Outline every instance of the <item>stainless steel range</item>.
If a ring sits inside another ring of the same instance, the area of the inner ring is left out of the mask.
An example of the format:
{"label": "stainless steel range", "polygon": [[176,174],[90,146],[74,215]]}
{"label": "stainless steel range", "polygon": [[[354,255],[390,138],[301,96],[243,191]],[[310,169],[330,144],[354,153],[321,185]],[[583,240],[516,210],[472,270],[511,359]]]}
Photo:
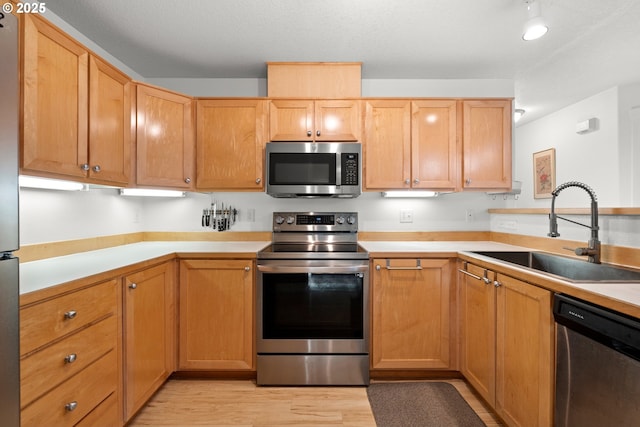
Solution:
{"label": "stainless steel range", "polygon": [[369,383],[369,351],[368,336],[369,314],[369,268],[368,253],[357,244],[358,214],[353,212],[275,212],[273,216],[272,244],[258,254],[256,319],[257,351],[257,384],[262,385],[365,385]]}

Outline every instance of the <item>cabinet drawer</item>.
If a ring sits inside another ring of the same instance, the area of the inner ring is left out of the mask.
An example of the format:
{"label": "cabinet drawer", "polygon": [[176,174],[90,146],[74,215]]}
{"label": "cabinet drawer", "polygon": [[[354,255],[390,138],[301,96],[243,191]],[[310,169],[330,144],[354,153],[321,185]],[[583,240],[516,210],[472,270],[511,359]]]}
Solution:
{"label": "cabinet drawer", "polygon": [[117,385],[117,362],[116,351],[112,350],[87,368],[52,390],[44,396],[22,410],[21,415],[22,420],[21,427],[42,426],[72,426],[76,424],[110,395],[115,392]]}
{"label": "cabinet drawer", "polygon": [[74,427],[120,427],[122,424],[119,416],[117,394],[114,392],[97,407],[78,423]]}
{"label": "cabinet drawer", "polygon": [[29,404],[38,397],[88,366],[116,346],[117,332],[117,320],[114,315],[105,319],[31,355],[21,361],[21,403],[23,407]]}
{"label": "cabinet drawer", "polygon": [[21,354],[24,355],[47,343],[72,332],[101,318],[116,311],[116,291],[117,279],[109,281],[43,302],[28,306],[20,310],[20,319],[21,325],[20,332]]}

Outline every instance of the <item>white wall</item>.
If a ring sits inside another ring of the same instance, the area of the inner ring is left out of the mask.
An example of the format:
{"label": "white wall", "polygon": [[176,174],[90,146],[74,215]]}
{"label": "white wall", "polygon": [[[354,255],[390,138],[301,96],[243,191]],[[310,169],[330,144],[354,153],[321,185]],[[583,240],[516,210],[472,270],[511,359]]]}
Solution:
{"label": "white wall", "polygon": [[[640,84],[611,88],[542,118],[516,128],[514,143],[514,179],[522,181],[522,194],[518,199],[507,202],[508,207],[529,208],[550,208],[551,199],[533,199],[533,153],[550,148],[556,148],[556,185],[569,181],[580,181],[593,188],[598,198],[599,207],[639,206],[640,152]],[[599,216],[600,240],[608,244],[636,247],[640,247],[640,218],[636,216]],[[504,215],[492,214],[490,221],[491,230],[538,236],[545,236],[548,232],[548,219],[546,215]],[[569,188],[562,191],[556,199],[556,207],[590,207],[590,199],[587,193],[577,188]],[[590,235],[588,229],[560,220],[558,226],[562,239],[586,241]],[[597,118],[598,126],[594,132],[580,135],[575,132],[576,123],[593,117]],[[590,216],[570,216],[573,220],[589,224]]]}

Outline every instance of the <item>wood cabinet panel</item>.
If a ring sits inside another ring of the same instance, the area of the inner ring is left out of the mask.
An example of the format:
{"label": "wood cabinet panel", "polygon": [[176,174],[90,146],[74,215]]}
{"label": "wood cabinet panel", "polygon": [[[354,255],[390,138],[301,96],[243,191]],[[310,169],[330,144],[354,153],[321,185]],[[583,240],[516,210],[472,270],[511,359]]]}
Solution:
{"label": "wood cabinet panel", "polygon": [[175,288],[173,261],[162,264],[124,277],[124,329],[125,419],[129,419],[165,381],[175,368],[175,337],[176,331]]}
{"label": "wood cabinet panel", "polygon": [[49,300],[20,308],[20,320],[21,324],[20,331],[21,355],[27,354],[51,341],[70,333],[114,313],[114,303],[116,299],[118,283],[115,279]]}
{"label": "wood cabinet panel", "polygon": [[412,178],[411,187],[425,189],[440,189],[451,190],[455,189],[458,181],[457,176],[457,165],[458,161],[457,150],[457,100],[417,100],[412,102],[412,158],[411,162]]}
{"label": "wood cabinet panel", "polygon": [[46,172],[76,178],[85,178],[86,172],[80,167],[88,162],[87,152],[88,136],[88,62],[89,54],[87,49],[37,15],[28,15],[23,15],[21,39],[23,60],[21,73],[22,95],[22,138],[21,169],[27,171]]}
{"label": "wood cabinet panel", "polygon": [[449,259],[374,259],[372,299],[372,369],[450,369],[454,367],[455,355],[455,324],[452,320],[452,306],[455,299],[455,286],[454,261]]}
{"label": "wood cabinet panel", "polygon": [[110,65],[96,57],[91,56],[89,62],[89,172],[89,176],[92,180],[113,183],[128,184],[131,170],[131,145],[132,137],[131,82],[128,76],[120,72]]}
{"label": "wood cabinet panel", "polygon": [[85,369],[82,375],[75,375],[32,404],[24,408],[21,412],[21,427],[58,426],[73,426],[115,391],[113,379],[117,374],[117,359],[116,350],[113,350]]}
{"label": "wood cabinet panel", "polygon": [[360,127],[359,100],[286,100],[270,100],[270,141],[357,141],[360,139]]}
{"label": "wood cabinet panel", "polygon": [[149,186],[156,186],[181,189],[192,189],[195,165],[194,154],[195,149],[192,98],[138,83],[137,88],[137,134],[137,174],[136,181],[138,185]]}
{"label": "wood cabinet panel", "polygon": [[461,268],[470,274],[460,274],[461,372],[478,393],[495,409],[497,414],[511,426],[552,426],[554,382],[554,327],[550,291],[493,271],[460,261]]}
{"label": "wood cabinet panel", "polygon": [[77,424],[73,427],[121,427],[122,425],[121,417],[118,411],[118,399],[116,393],[113,393],[102,402]]}
{"label": "wood cabinet panel", "polygon": [[254,339],[254,293],[253,262],[249,260],[182,260],[180,264],[180,336],[179,365],[180,369],[229,370],[251,370],[255,368]]}
{"label": "wood cabinet panel", "polygon": [[21,360],[20,370],[21,374],[20,382],[21,386],[21,407],[26,406],[41,395],[87,367],[108,352],[113,349],[119,334],[116,316],[112,316],[87,328],[32,355]]}
{"label": "wood cabinet panel", "polygon": [[199,99],[197,103],[197,179],[196,186],[198,190],[249,190],[260,191],[264,189],[263,176],[264,148],[268,138],[268,101],[255,99],[211,100]]}
{"label": "wood cabinet panel", "polygon": [[464,100],[463,105],[463,189],[510,189],[512,182],[512,153],[511,149],[512,137],[512,100]]}
{"label": "wood cabinet panel", "polygon": [[498,289],[497,308],[496,373],[496,411],[511,426],[548,426],[553,424],[553,415],[554,371],[552,363],[554,359],[554,322],[552,312],[552,293],[546,290],[539,288],[502,274],[498,274],[497,279],[501,285]]}
{"label": "wood cabinet panel", "polygon": [[495,277],[495,273],[468,263],[465,270],[479,278],[461,274],[460,281],[459,315],[460,319],[460,364],[461,372],[478,393],[491,405],[495,405],[495,381],[496,369],[495,365],[496,355],[496,300],[494,286],[482,280],[485,276],[492,283]]}
{"label": "wood cabinet panel", "polygon": [[411,100],[365,100],[364,105],[364,141],[363,148],[364,156],[363,169],[365,189],[392,189],[409,188],[411,175]]}
{"label": "wood cabinet panel", "polygon": [[364,117],[365,129],[364,147],[365,157],[365,185],[367,190],[408,189],[454,190],[458,185],[458,102],[454,100],[408,100],[386,100],[366,100]]}
{"label": "wood cabinet panel", "polygon": [[287,62],[289,63],[267,62],[268,86],[268,97],[297,97],[320,98],[345,98],[361,96],[361,63],[329,63],[325,62],[313,63]]}

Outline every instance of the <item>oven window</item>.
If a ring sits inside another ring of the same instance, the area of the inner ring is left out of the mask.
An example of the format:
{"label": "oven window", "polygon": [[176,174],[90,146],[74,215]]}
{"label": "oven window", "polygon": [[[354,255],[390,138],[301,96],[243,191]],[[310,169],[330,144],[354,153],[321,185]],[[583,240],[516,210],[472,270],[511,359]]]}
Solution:
{"label": "oven window", "polygon": [[271,153],[269,165],[269,180],[271,185],[336,185],[336,154],[315,153],[311,154],[307,153]]}
{"label": "oven window", "polygon": [[363,339],[363,279],[354,274],[263,274],[263,339]]}

